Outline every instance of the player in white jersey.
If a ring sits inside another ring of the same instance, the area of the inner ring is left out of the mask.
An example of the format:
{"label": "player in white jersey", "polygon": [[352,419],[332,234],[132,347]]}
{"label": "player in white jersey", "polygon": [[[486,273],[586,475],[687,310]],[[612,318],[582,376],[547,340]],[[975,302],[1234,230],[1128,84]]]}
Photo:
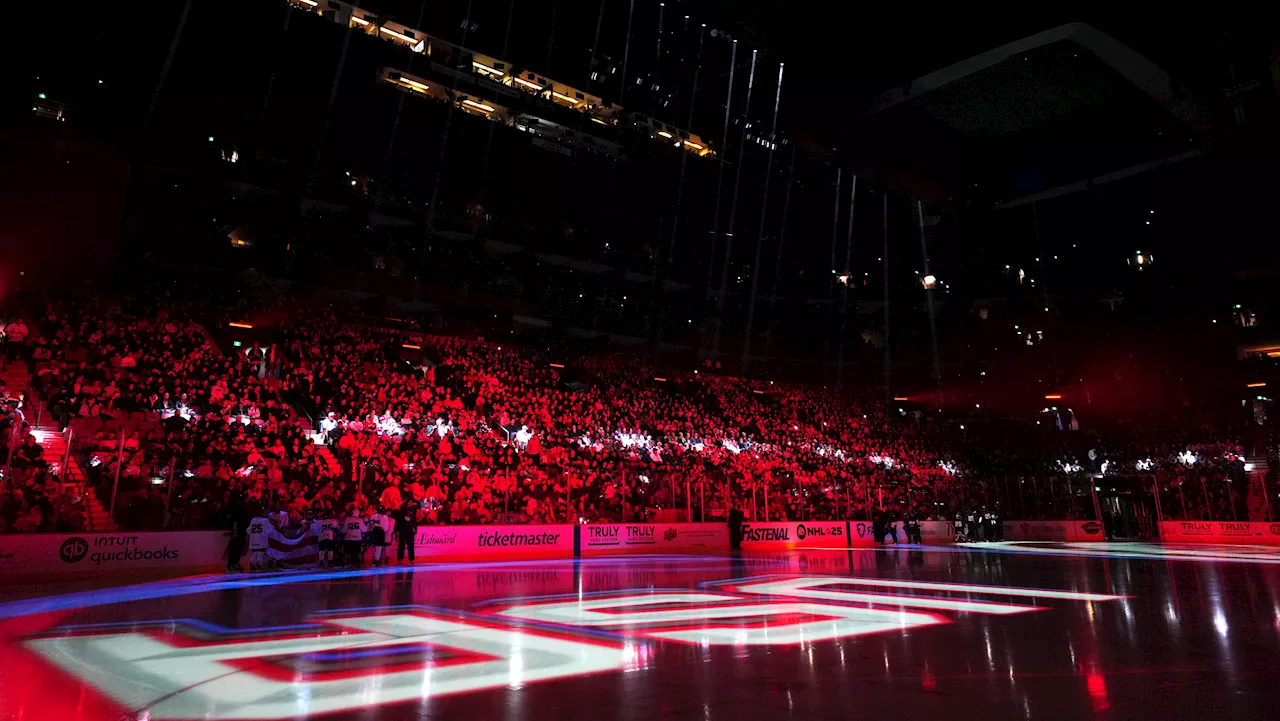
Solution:
{"label": "player in white jersey", "polygon": [[312,532],[318,539],[318,566],[323,567],[329,567],[333,565],[334,552],[336,547],[335,536],[338,524],[337,520],[328,519],[324,520],[313,520],[312,525]]}
{"label": "player in white jersey", "polygon": [[359,567],[362,563],[363,553],[363,540],[367,527],[363,518],[352,508],[347,514],[342,523],[344,565]]}
{"label": "player in white jersey", "polygon": [[393,522],[385,513],[383,508],[379,507],[377,511],[369,520],[369,526],[373,556],[372,565],[376,567],[382,565],[384,556],[387,552],[386,550],[390,543],[393,527]]}
{"label": "player in white jersey", "polygon": [[262,570],[265,566],[270,535],[273,528],[271,522],[265,517],[259,516],[252,519],[248,527],[248,532],[250,552],[250,571]]}

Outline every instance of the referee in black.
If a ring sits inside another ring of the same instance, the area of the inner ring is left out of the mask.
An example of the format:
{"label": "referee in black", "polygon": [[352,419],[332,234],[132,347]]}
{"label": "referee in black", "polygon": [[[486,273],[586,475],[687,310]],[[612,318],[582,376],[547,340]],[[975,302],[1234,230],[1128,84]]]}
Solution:
{"label": "referee in black", "polygon": [[408,560],[411,565],[415,562],[415,547],[417,527],[417,510],[413,501],[406,501],[395,515],[394,522],[394,532],[397,538],[397,548],[396,555],[397,563],[402,563],[407,549]]}

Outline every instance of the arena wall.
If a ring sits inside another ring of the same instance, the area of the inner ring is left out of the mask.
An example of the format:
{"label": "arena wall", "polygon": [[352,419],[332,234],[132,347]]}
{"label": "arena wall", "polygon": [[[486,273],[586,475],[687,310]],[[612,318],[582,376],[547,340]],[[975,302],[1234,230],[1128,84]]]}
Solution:
{"label": "arena wall", "polygon": [[[424,526],[419,529],[414,547],[420,560],[508,560],[573,557],[622,553],[723,553],[729,549],[729,531],[724,523],[628,523],[624,524],[479,526]],[[202,572],[224,569],[228,534],[223,531],[183,531],[62,534],[0,535],[0,579],[81,577],[163,571]],[[866,548],[876,545],[871,524],[865,521],[744,523],[744,551],[773,551]],[[1280,524],[1255,523],[1165,522],[1161,528],[1166,540],[1229,543],[1266,543],[1280,545]],[[1004,521],[1006,541],[1102,541],[1102,524],[1087,521]],[[948,521],[922,522],[922,535],[926,544],[951,544],[952,532]]]}

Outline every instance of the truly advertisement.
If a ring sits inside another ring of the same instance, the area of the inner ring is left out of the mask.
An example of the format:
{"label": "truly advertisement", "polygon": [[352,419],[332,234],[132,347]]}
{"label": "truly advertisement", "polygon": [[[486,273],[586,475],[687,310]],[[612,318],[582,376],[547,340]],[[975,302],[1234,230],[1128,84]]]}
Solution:
{"label": "truly advertisement", "polygon": [[415,554],[420,557],[502,555],[513,556],[528,555],[551,556],[572,556],[574,548],[574,527],[570,525],[525,525],[521,526],[461,526],[419,527],[415,540]]}
{"label": "truly advertisement", "polygon": [[[844,548],[850,545],[846,534],[847,524],[843,521],[836,522],[781,522],[749,523],[744,525],[743,536],[743,546],[744,550],[803,547]],[[871,534],[868,530],[866,536],[869,542]]]}
{"label": "truly advertisement", "polygon": [[1165,521],[1160,523],[1160,532],[1162,540],[1168,542],[1188,542],[1240,544],[1280,545],[1280,523],[1235,521]]}
{"label": "truly advertisement", "polygon": [[580,527],[582,551],[637,552],[671,552],[679,550],[728,550],[728,530],[726,525],[721,523],[633,523],[629,524],[589,524]]}
{"label": "truly advertisement", "polygon": [[156,568],[206,568],[219,566],[225,558],[227,533],[211,531],[207,532],[160,532],[140,533],[0,535],[0,575],[78,575]]}

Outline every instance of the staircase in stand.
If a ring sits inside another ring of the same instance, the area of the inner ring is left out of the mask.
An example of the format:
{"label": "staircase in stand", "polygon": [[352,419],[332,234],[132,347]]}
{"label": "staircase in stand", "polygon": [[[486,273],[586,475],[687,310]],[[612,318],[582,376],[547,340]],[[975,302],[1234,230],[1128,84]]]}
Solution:
{"label": "staircase in stand", "polygon": [[[51,469],[55,469],[64,486],[73,485],[84,506],[85,526],[84,531],[117,531],[117,525],[111,522],[108,512],[101,503],[74,453],[67,457],[67,437],[44,408],[37,409],[37,402],[28,395],[28,405],[23,410],[26,420],[43,451],[43,458]],[[14,394],[27,387],[30,378],[23,365],[10,362],[0,374],[10,392]],[[68,468],[62,468],[63,463],[69,458]]]}
{"label": "staircase in stand", "polygon": [[328,446],[322,445],[318,445],[316,449],[317,454],[327,466],[331,476],[340,476],[342,473],[342,467],[332,453]]}

